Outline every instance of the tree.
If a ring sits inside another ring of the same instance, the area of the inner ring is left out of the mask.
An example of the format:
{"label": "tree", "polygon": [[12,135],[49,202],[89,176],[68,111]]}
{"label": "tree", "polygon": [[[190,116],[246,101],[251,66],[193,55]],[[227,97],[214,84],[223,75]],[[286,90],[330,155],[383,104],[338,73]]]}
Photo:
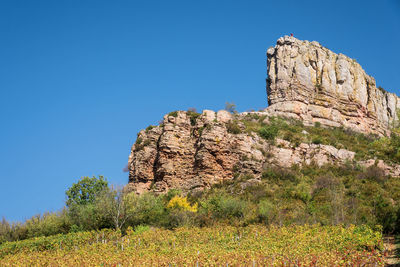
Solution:
{"label": "tree", "polygon": [[71,186],[66,192],[67,199],[65,204],[69,207],[76,205],[80,205],[93,204],[95,201],[96,197],[108,187],[108,183],[104,177],[100,176],[97,178],[93,176],[92,178],[87,177],[83,177],[76,183]]}
{"label": "tree", "polygon": [[233,114],[236,113],[237,113],[236,108],[236,104],[228,102],[226,102],[225,106],[225,110]]}
{"label": "tree", "polygon": [[11,227],[8,221],[3,217],[1,222],[0,223],[0,244],[1,244],[6,241],[11,241],[10,238]]}
{"label": "tree", "polygon": [[114,225],[115,229],[121,229],[125,224],[134,214],[133,210],[135,198],[136,197],[134,193],[127,193],[121,188],[112,189],[108,190],[104,190],[98,198],[96,202],[99,211],[100,211],[110,218]]}

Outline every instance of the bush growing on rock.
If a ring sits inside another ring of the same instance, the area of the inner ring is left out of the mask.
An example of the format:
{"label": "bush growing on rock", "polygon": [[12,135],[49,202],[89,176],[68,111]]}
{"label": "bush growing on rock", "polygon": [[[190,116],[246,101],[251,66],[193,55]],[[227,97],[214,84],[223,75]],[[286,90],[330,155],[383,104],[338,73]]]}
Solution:
{"label": "bush growing on rock", "polygon": [[239,126],[237,121],[229,121],[226,126],[228,132],[232,134],[240,134],[242,132],[240,126]]}
{"label": "bush growing on rock", "polygon": [[170,112],[168,115],[168,116],[177,117],[178,115],[178,111],[172,111],[174,112]]}
{"label": "bush growing on rock", "polygon": [[267,140],[274,141],[278,134],[279,130],[275,125],[269,125],[262,127],[258,132],[261,137]]}
{"label": "bush growing on rock", "polygon": [[189,115],[191,126],[195,126],[196,125],[196,121],[197,119],[201,114],[196,112],[196,109],[189,109],[187,112],[188,117]]}

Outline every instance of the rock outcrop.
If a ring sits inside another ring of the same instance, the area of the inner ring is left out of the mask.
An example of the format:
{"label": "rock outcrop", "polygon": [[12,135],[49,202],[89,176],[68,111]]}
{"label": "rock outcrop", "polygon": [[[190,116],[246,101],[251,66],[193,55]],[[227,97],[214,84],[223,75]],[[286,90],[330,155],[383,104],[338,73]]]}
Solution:
{"label": "rock outcrop", "polygon": [[341,164],[353,160],[355,153],[344,149],[338,149],[332,146],[302,143],[298,145],[294,145],[287,141],[278,139],[272,144],[255,133],[246,132],[243,121],[252,121],[251,117],[267,116],[265,112],[245,113],[234,115],[222,110],[217,112],[206,110],[196,119],[191,112],[180,111],[165,115],[161,125],[141,131],[138,135],[137,142],[133,145],[129,159],[129,189],[139,193],[150,190],[157,192],[164,192],[172,188],[179,188],[185,191],[207,188],[216,183],[242,175],[250,175],[257,179],[261,176],[263,169],[270,166],[289,167],[294,164],[312,164],[323,165],[328,163]]}
{"label": "rock outcrop", "polygon": [[267,88],[269,106],[267,111],[273,114],[301,119],[306,124],[312,124],[316,122],[329,126],[343,126],[359,132],[383,135],[388,134],[393,123],[398,120],[397,111],[400,107],[400,99],[394,94],[377,87],[374,78],[366,74],[359,64],[354,60],[342,54],[336,54],[316,42],[302,41],[290,36],[286,36],[278,39],[276,46],[267,50],[267,65],[268,69]]}

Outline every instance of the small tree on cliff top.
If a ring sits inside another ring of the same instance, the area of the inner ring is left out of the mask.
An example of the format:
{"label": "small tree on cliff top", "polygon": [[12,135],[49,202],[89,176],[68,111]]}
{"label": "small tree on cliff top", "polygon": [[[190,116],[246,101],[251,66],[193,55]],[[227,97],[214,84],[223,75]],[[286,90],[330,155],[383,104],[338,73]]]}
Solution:
{"label": "small tree on cliff top", "polygon": [[232,102],[233,103],[227,102],[225,104],[225,110],[233,114],[237,113],[236,108],[236,104]]}

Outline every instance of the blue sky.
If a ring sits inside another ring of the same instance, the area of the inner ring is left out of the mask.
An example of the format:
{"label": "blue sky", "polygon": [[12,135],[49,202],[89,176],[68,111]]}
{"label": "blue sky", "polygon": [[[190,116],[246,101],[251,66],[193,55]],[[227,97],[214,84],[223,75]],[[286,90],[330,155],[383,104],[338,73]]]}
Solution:
{"label": "blue sky", "polygon": [[164,114],[174,110],[192,108],[222,110],[226,101],[236,103],[239,111],[263,108],[268,105],[265,91],[266,63],[265,51],[282,35],[293,33],[298,39],[316,40],[336,53],[341,52],[357,60],[369,74],[376,78],[377,84],[400,95],[400,0],[365,1],[231,1],[132,1],[44,1],[2,0],[0,6],[0,214],[13,221],[26,219],[35,214],[62,208],[65,198],[65,190],[82,176],[105,175],[111,184],[124,185],[129,177],[122,170],[127,163],[129,152],[139,130],[151,124],[157,124]]}

